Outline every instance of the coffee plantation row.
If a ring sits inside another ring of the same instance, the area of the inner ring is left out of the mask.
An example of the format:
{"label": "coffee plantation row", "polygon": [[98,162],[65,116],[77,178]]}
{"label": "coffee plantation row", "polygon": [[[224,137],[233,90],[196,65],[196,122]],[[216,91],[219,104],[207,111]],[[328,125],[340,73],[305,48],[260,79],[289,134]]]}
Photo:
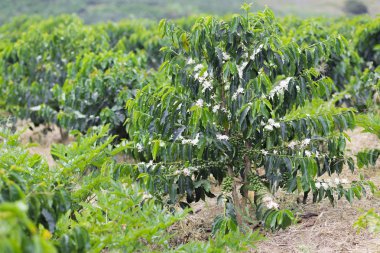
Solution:
{"label": "coffee plantation row", "polygon": [[[0,109],[13,117],[30,120],[36,125],[58,125],[64,139],[70,130],[77,140],[69,145],[55,144],[50,149],[56,165],[50,167],[41,156],[28,154],[27,147],[19,142],[20,132],[13,133],[5,123],[0,126],[0,252],[205,252],[246,251],[262,238],[246,219],[259,221],[262,227],[269,230],[284,229],[297,221],[299,217],[276,201],[276,192],[280,190],[303,196],[303,201],[318,202],[328,198],[333,205],[341,197],[351,202],[377,190],[374,184],[361,177],[351,182],[339,176],[344,169],[353,170],[376,163],[380,150],[363,150],[353,157],[346,154],[347,130],[360,126],[366,131],[380,135],[380,19],[366,16],[335,19],[318,18],[305,20],[294,18],[277,19],[270,10],[251,14],[248,5],[243,5],[243,14],[223,17],[202,17],[156,23],[148,20],[138,20],[87,25],[75,16],[61,16],[48,19],[20,17],[0,27]],[[201,201],[215,196],[225,212],[215,217],[209,241],[202,242],[191,240],[180,245],[174,243],[169,228],[189,215],[191,203]],[[215,191],[214,183],[222,187]]]}

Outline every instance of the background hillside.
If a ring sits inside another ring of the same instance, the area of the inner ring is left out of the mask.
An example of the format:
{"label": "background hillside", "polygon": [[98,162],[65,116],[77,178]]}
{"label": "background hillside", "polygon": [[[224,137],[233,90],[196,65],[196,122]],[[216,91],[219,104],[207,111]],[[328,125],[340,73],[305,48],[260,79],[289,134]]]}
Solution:
{"label": "background hillside", "polygon": [[[157,19],[166,18],[175,18],[203,13],[207,13],[220,15],[239,12],[240,7],[244,0],[194,0],[190,1],[186,0],[84,0],[2,0],[0,3],[0,23],[3,23],[15,16],[24,15],[32,15],[53,16],[65,13],[74,13],[78,15],[88,23],[95,23],[103,21],[115,21],[127,18],[153,18]],[[277,0],[263,0],[255,2],[253,10],[263,9],[266,5],[274,10],[277,15],[292,14],[304,17],[315,16],[339,16],[344,15],[343,6],[345,0],[289,0],[285,1]],[[380,13],[380,1],[376,0],[363,0],[362,2],[366,4],[371,15],[375,15]]]}

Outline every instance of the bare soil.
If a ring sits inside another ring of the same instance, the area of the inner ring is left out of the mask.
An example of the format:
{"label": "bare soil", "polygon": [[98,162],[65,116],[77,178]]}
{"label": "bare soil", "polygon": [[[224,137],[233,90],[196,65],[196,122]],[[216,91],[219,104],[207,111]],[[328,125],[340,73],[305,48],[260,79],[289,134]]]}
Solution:
{"label": "bare soil", "polygon": [[27,144],[33,144],[29,149],[30,153],[35,154],[39,154],[44,157],[50,166],[53,166],[55,163],[53,158],[50,153],[50,149],[52,144],[57,143],[62,143],[67,144],[73,141],[73,137],[69,135],[67,139],[62,139],[61,133],[59,127],[55,125],[48,126],[42,125],[35,127],[31,122],[27,121],[17,121],[16,126],[17,131],[23,132],[20,137],[22,143],[26,145]]}

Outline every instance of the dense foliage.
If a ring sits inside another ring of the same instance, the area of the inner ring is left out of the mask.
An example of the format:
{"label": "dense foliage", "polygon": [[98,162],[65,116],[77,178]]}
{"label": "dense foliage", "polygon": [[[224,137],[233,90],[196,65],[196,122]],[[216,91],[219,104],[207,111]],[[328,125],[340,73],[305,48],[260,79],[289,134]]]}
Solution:
{"label": "dense foliage", "polygon": [[[358,125],[380,137],[379,114],[380,80],[379,51],[380,31],[379,20],[365,16],[354,18],[300,20],[296,18],[277,19],[271,10],[251,14],[248,5],[243,5],[244,13],[223,19],[211,17],[155,22],[146,20],[90,25],[85,25],[78,17],[64,16],[47,19],[35,18],[18,18],[0,28],[0,109],[20,119],[29,119],[35,124],[58,124],[65,138],[65,131],[70,131],[77,139],[69,145],[54,144],[50,150],[56,165],[50,166],[38,155],[31,155],[19,141],[20,133],[11,133],[8,122],[0,131],[0,251],[11,252],[120,252],[205,252],[244,251],[255,244],[261,237],[248,226],[246,220],[256,220],[269,230],[283,229],[297,221],[297,216],[276,200],[276,193],[280,190],[303,195],[303,202],[307,203],[308,195],[314,203],[327,198],[333,205],[337,199],[344,198],[351,202],[374,190],[374,185],[362,177],[352,183],[340,176],[342,170],[374,165],[380,156],[379,149],[361,150],[355,160],[345,152],[347,136],[346,131]],[[186,218],[192,203],[203,200],[217,196],[217,203],[224,206],[223,212],[215,217],[209,241],[173,245],[168,229],[174,224]],[[215,190],[214,184],[221,186]]]}

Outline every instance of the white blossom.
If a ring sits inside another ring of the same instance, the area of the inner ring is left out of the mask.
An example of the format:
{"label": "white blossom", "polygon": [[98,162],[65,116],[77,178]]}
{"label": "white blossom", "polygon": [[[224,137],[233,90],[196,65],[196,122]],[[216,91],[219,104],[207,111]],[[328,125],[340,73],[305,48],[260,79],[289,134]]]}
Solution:
{"label": "white blossom", "polygon": [[288,146],[290,149],[294,149],[294,148],[298,143],[295,141],[291,141],[288,145]]}
{"label": "white blossom", "polygon": [[349,184],[349,183],[348,179],[344,178],[345,179],[341,179],[341,183],[344,184]]}
{"label": "white blossom", "polygon": [[311,157],[312,153],[309,151],[307,150],[306,149],[305,154],[307,157]]}
{"label": "white blossom", "polygon": [[301,142],[301,146],[304,146],[302,147],[309,145],[309,144],[311,140],[312,139],[305,138],[307,139],[305,139]]}
{"label": "white blossom", "polygon": [[205,92],[207,89],[210,90],[212,89],[212,83],[209,81],[205,80],[202,84],[203,90],[202,88],[202,92]]}
{"label": "white blossom", "polygon": [[242,78],[243,76],[243,71],[246,66],[247,66],[248,62],[243,62],[241,65],[237,66],[239,78]]}
{"label": "white blossom", "polygon": [[186,168],[183,170],[183,174],[186,176],[190,176],[190,174],[191,174],[189,169],[187,168]]}
{"label": "white blossom", "polygon": [[277,202],[272,201],[270,203],[269,201],[266,205],[268,209],[278,209],[279,208],[279,204],[275,203]]}
{"label": "white blossom", "polygon": [[263,128],[268,131],[272,131],[273,130],[273,126],[271,125],[267,125]]}
{"label": "white blossom", "polygon": [[227,140],[230,138],[226,135],[217,134],[216,137],[218,140]]}
{"label": "white blossom", "polygon": [[150,160],[148,164],[146,165],[151,166],[153,165],[153,160]]}
{"label": "white blossom", "polygon": [[280,81],[278,85],[273,88],[269,94],[269,97],[272,98],[276,95],[279,95],[284,93],[284,90],[288,90],[288,85],[292,77],[289,77],[285,79]]}
{"label": "white blossom", "polygon": [[203,65],[202,64],[198,64],[194,67],[194,71],[197,72],[203,68]]}
{"label": "white blossom", "polygon": [[187,62],[187,64],[190,64],[188,65],[193,64],[196,62],[191,58],[189,58]]}
{"label": "white blossom", "polygon": [[262,148],[261,153],[266,156],[268,153],[269,152],[265,150],[263,149]]}
{"label": "white blossom", "polygon": [[254,60],[256,55],[260,52],[263,47],[263,44],[260,44],[258,48],[254,49],[254,50],[250,58],[252,60]]}
{"label": "white blossom", "polygon": [[243,94],[244,93],[244,89],[241,87],[239,87],[236,92],[238,94]]}
{"label": "white blossom", "polygon": [[234,93],[232,97],[232,99],[233,101],[237,99],[237,93]]}
{"label": "white blossom", "polygon": [[196,139],[191,140],[191,142],[190,143],[195,146],[198,145],[199,141],[199,134],[198,132],[195,138]]}
{"label": "white blossom", "polygon": [[139,152],[143,152],[144,148],[142,144],[138,143],[137,142],[136,147],[138,151]]}
{"label": "white blossom", "polygon": [[223,61],[227,61],[230,60],[230,56],[226,53],[224,52],[222,53]]}
{"label": "white blossom", "polygon": [[273,125],[275,122],[272,118],[268,120],[268,123],[271,125]]}
{"label": "white blossom", "polygon": [[203,99],[198,99],[196,103],[196,106],[201,107],[203,107],[204,102]]}
{"label": "white blossom", "polygon": [[144,193],[143,195],[143,199],[148,199],[152,198],[152,195],[148,193]]}
{"label": "white blossom", "polygon": [[215,113],[220,109],[220,105],[215,105],[214,107],[213,105],[212,112]]}
{"label": "white blossom", "polygon": [[340,182],[339,178],[335,178],[335,180],[334,181],[337,186],[338,184],[339,186]]}
{"label": "white blossom", "polygon": [[297,92],[301,91],[300,90],[300,88],[297,84],[296,87]]}
{"label": "white blossom", "polygon": [[320,182],[316,182],[315,185],[315,186],[318,190],[319,188],[320,190],[321,184]]}
{"label": "white blossom", "polygon": [[160,141],[159,146],[161,147],[165,147],[165,142],[164,141]]}
{"label": "white blossom", "polygon": [[321,186],[325,189],[323,190],[327,190],[329,187],[329,185],[328,184],[323,182],[322,184],[321,182]]}
{"label": "white blossom", "polygon": [[174,173],[174,175],[178,175],[182,173],[181,172],[180,170],[176,170]]}

